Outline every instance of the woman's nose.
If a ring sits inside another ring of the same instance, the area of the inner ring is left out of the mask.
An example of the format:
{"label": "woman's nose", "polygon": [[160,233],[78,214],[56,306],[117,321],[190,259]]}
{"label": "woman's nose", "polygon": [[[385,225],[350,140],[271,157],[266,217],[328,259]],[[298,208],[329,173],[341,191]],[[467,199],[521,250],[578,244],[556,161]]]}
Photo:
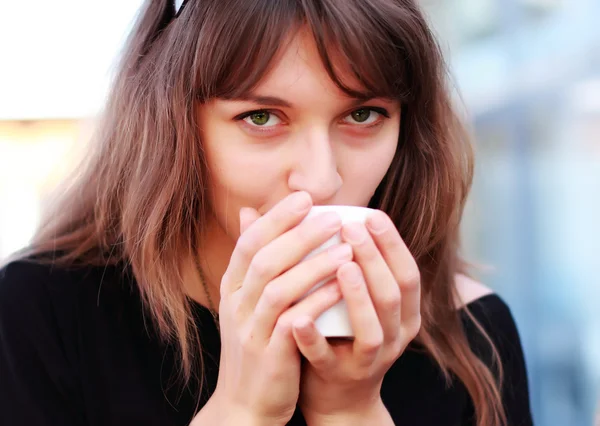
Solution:
{"label": "woman's nose", "polygon": [[329,132],[321,131],[323,132],[313,132],[298,141],[296,157],[293,161],[293,166],[289,176],[288,185],[291,191],[306,191],[311,195],[315,204],[324,204],[333,198],[342,186],[342,179],[338,171],[338,167],[331,139]]}

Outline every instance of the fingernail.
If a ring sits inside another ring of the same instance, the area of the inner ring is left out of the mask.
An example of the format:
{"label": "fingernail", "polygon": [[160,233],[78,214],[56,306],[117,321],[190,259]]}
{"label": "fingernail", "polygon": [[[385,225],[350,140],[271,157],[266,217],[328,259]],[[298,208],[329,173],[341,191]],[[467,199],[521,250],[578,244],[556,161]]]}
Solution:
{"label": "fingernail", "polygon": [[376,234],[379,234],[385,231],[387,227],[387,222],[382,214],[376,213],[369,216],[367,220],[367,224],[371,231],[372,231]]}
{"label": "fingernail", "polygon": [[330,248],[328,251],[329,255],[331,256],[333,260],[342,262],[351,260],[353,254],[351,246],[347,244],[343,244]]}
{"label": "fingernail", "polygon": [[310,337],[313,332],[314,324],[310,318],[301,318],[296,320],[293,325],[294,329],[299,336],[304,337]]}
{"label": "fingernail", "polygon": [[350,243],[355,245],[360,244],[364,241],[366,237],[366,233],[363,225],[356,223],[351,223],[343,227],[342,234],[345,240]]}
{"label": "fingernail", "polygon": [[311,207],[312,201],[309,195],[305,192],[297,192],[292,196],[291,205],[294,212],[299,214],[305,212]]}

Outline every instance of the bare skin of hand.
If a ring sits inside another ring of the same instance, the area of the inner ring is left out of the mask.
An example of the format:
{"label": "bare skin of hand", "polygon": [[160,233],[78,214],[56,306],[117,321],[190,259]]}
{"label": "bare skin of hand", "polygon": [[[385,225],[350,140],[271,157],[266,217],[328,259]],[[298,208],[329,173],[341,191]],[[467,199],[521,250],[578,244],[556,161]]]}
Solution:
{"label": "bare skin of hand", "polygon": [[337,282],[333,281],[296,303],[309,290],[318,282],[333,274],[342,265],[351,261],[353,249],[345,242],[305,262],[299,261],[341,229],[341,220],[334,215],[323,215],[303,221],[313,202],[307,193],[298,192],[288,196],[262,216],[252,209],[243,209],[240,213],[240,235],[221,283],[220,317],[222,345],[219,375],[213,403],[224,414],[235,413],[235,419],[244,419],[244,424],[284,425],[292,416],[298,401],[301,369],[300,356],[292,331],[292,325],[300,318],[314,320],[323,312],[341,300],[341,293]]}
{"label": "bare skin of hand", "polygon": [[313,318],[306,316],[298,318],[293,324],[294,337],[300,350],[306,359],[302,374],[300,406],[307,420],[339,416],[345,419],[359,418],[365,413],[380,412],[383,405],[379,396],[384,375],[418,333],[421,325],[420,304],[420,274],[416,263],[397,231],[393,223],[385,213],[377,211],[368,218],[366,225],[356,223],[345,225],[342,232],[343,239],[353,247],[354,262],[344,264],[337,270],[337,278],[347,305],[351,322],[355,335],[354,340],[327,340],[316,329]]}

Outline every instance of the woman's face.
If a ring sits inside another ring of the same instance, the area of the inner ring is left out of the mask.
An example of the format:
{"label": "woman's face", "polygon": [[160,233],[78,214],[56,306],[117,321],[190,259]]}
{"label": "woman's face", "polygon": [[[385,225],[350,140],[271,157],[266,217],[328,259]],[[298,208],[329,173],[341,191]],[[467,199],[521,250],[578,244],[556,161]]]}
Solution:
{"label": "woman's face", "polygon": [[398,102],[385,99],[360,100],[349,97],[330,80],[318,54],[312,36],[301,31],[281,54],[274,66],[247,99],[225,100],[217,99],[199,106],[198,113],[202,139],[211,176],[211,193],[216,225],[235,241],[239,235],[239,210],[243,207],[251,207],[263,214],[288,194],[295,191],[306,191],[312,196],[314,204],[333,204],[366,206],[390,166],[398,141],[400,121],[400,106]]}

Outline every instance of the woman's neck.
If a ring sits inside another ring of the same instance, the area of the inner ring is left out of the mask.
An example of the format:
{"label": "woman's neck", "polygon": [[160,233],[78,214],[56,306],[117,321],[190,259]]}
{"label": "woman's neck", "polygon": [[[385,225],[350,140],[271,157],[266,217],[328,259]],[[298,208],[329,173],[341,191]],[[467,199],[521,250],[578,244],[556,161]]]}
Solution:
{"label": "woman's neck", "polygon": [[[220,299],[220,285],[222,277],[228,266],[232,252],[235,246],[235,242],[216,221],[212,219],[207,227],[206,235],[201,243],[198,255],[199,257],[199,264],[202,269],[202,274],[207,290],[210,294],[212,301],[215,305],[214,308],[218,310]],[[199,283],[191,288],[186,288],[188,295],[193,299],[205,306],[211,308],[202,283]]]}

